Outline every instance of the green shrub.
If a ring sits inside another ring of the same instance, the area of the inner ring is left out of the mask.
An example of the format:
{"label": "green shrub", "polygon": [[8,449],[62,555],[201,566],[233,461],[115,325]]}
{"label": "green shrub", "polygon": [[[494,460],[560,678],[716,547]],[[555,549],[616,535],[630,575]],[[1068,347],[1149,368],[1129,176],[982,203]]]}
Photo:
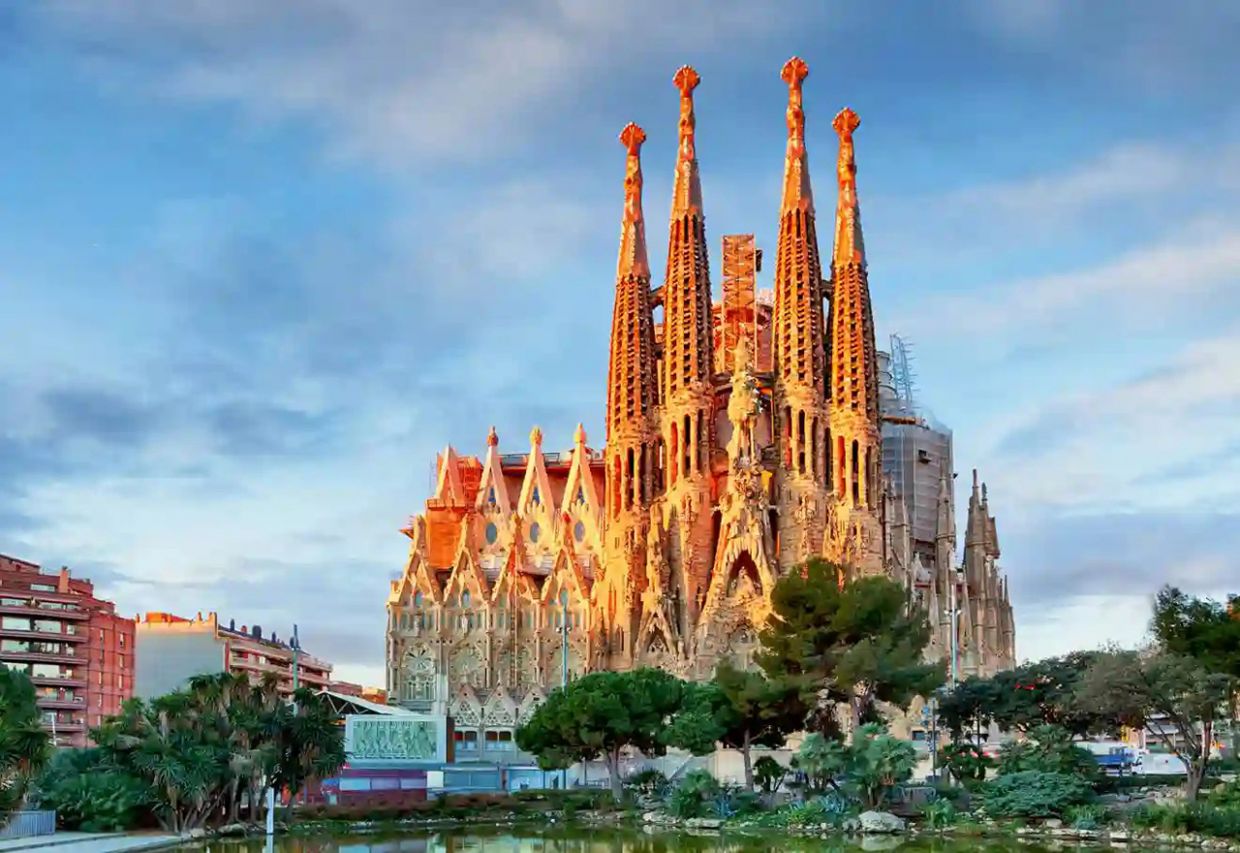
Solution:
{"label": "green shrub", "polygon": [[1062,728],[1046,725],[1037,727],[1029,732],[1026,740],[1010,742],[1001,747],[998,764],[998,774],[1004,775],[1027,771],[1080,775],[1092,780],[1099,775],[1098,763],[1092,754],[1074,742],[1071,734]]}
{"label": "green shrub", "polygon": [[807,826],[818,826],[825,823],[837,824],[854,812],[851,802],[836,792],[822,796],[815,797],[803,803],[786,805],[774,811],[763,814],[758,821],[758,825],[775,828],[791,828]]}
{"label": "green shrub", "polygon": [[67,749],[57,752],[38,781],[34,797],[41,808],[56,810],[58,826],[66,829],[93,832],[113,832],[157,825],[150,810],[154,799],[146,783],[121,770],[102,766],[100,751],[93,749]]}
{"label": "green shrub", "polygon": [[971,787],[984,780],[988,769],[994,764],[993,760],[982,752],[979,746],[965,742],[949,743],[940,753],[941,762],[956,779],[966,786]]}
{"label": "green shrub", "polygon": [[755,782],[761,791],[767,794],[773,794],[786,777],[788,770],[771,756],[762,756],[753,764],[753,774]]}
{"label": "green shrub", "polygon": [[957,809],[950,799],[937,799],[923,806],[921,816],[927,827],[933,829],[941,829],[953,825],[957,818]]}
{"label": "green shrub", "polygon": [[1065,810],[1064,819],[1069,827],[1079,830],[1096,830],[1110,822],[1110,814],[1104,806],[1097,804],[1082,804],[1084,805],[1071,806]]}
{"label": "green shrub", "polygon": [[707,770],[694,770],[687,774],[675,788],[670,791],[666,803],[668,812],[675,817],[684,819],[705,816],[708,801],[713,801],[722,790],[717,780]]}
{"label": "green shrub", "polygon": [[1062,816],[1069,807],[1088,803],[1094,795],[1088,781],[1074,774],[1029,770],[1002,775],[984,785],[981,790],[982,799],[987,813],[993,817],[1038,818]]}
{"label": "green shrub", "polygon": [[1231,808],[1240,809],[1240,781],[1233,781],[1229,783],[1221,783],[1208,794],[1208,801],[1211,805],[1221,808]]}
{"label": "green shrub", "polygon": [[638,794],[646,796],[664,797],[670,789],[671,785],[666,776],[658,770],[653,768],[647,768],[629,777],[624,784],[626,789]]}
{"label": "green shrub", "polygon": [[1129,813],[1129,820],[1132,826],[1139,829],[1150,829],[1172,834],[1195,833],[1227,838],[1240,837],[1240,808],[1220,807],[1208,802],[1166,804],[1145,804]]}

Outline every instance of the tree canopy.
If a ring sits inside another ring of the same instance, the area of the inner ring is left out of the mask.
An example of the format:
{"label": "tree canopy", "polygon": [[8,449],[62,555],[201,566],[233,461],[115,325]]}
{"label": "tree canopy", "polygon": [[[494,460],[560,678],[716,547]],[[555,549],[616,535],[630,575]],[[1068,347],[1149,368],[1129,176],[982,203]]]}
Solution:
{"label": "tree canopy", "polygon": [[[673,727],[675,716],[683,707],[689,685],[668,673],[652,667],[625,672],[600,671],[588,674],[552,692],[516,734],[517,747],[534,755],[543,769],[559,769],[580,761],[602,756],[607,764],[612,792],[618,799],[621,792],[619,769],[620,753],[624,748],[634,748],[649,756],[663,755],[671,742],[671,732],[685,729]],[[697,751],[713,750],[713,741],[697,740],[687,745]]]}
{"label": "tree canopy", "polygon": [[751,747],[756,746],[775,748],[782,747],[788,735],[802,727],[806,716],[806,708],[799,686],[787,680],[766,678],[761,672],[740,670],[726,660],[717,668],[713,682],[687,685],[683,710],[677,715],[669,732],[670,744],[701,753],[709,752],[716,742],[742,752],[745,784],[752,791],[754,782]]}
{"label": "tree canopy", "polygon": [[292,704],[279,695],[273,677],[255,685],[243,676],[223,673],[192,678],[187,688],[149,701],[132,699],[123,704],[121,713],[107,720],[91,734],[98,745],[99,767],[107,772],[127,774],[148,785],[155,815],[164,828],[181,833],[222,817],[235,821],[243,797],[255,808],[265,785],[297,792],[309,778],[321,778],[334,772],[344,763],[343,734],[335,715],[321,698],[306,689],[298,690]]}
{"label": "tree canopy", "polygon": [[958,740],[973,727],[984,727],[993,722],[1002,730],[1028,732],[1040,726],[1058,726],[1077,736],[1114,733],[1122,725],[1122,721],[1098,708],[1082,705],[1078,693],[1085,673],[1098,656],[1097,652],[1074,652],[1067,655],[1026,663],[988,678],[970,677],[959,683],[940,699],[938,712],[939,720]]}
{"label": "tree canopy", "polygon": [[1240,595],[1231,595],[1226,606],[1214,600],[1191,597],[1173,586],[1164,586],[1156,597],[1152,622],[1153,631],[1160,647],[1169,653],[1194,658],[1210,671],[1231,676],[1240,684]]}
{"label": "tree canopy", "polygon": [[770,678],[798,684],[804,695],[815,697],[820,712],[814,715],[813,726],[825,732],[834,729],[835,705],[847,705],[855,722],[878,719],[876,703],[883,702],[906,707],[916,695],[927,696],[945,680],[942,662],[926,663],[921,656],[931,634],[924,612],[909,606],[904,588],[885,577],[867,577],[840,584],[841,567],[815,557],[779,580],[771,592],[772,616],[760,636],[762,648],[757,661]]}
{"label": "tree canopy", "polygon": [[1190,800],[1195,798],[1205,772],[1216,722],[1227,714],[1228,702],[1235,692],[1234,679],[1225,674],[1211,671],[1194,658],[1163,652],[1112,651],[1098,656],[1084,677],[1081,690],[1081,702],[1098,713],[1114,717],[1133,727],[1144,727],[1155,721],[1150,729],[1187,767],[1186,794]]}

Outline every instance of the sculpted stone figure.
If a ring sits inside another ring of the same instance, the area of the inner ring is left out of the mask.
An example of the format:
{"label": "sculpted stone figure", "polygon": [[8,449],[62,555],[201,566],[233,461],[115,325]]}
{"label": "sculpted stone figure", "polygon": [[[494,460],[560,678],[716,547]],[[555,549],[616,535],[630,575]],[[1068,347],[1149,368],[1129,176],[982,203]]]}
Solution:
{"label": "sculpted stone figure", "polygon": [[759,395],[756,381],[751,371],[752,349],[748,336],[742,335],[737,343],[728,409],[728,416],[732,426],[732,435],[728,445],[729,459],[734,469],[752,461],[754,455],[753,438],[753,428],[758,412]]}

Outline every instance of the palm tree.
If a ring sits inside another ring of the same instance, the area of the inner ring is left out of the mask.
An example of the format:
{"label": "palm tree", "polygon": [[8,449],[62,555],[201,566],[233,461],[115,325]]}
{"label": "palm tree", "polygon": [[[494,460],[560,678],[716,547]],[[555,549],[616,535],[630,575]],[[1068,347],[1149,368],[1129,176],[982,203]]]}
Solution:
{"label": "palm tree", "polygon": [[32,780],[49,760],[51,752],[48,735],[42,728],[33,685],[25,674],[10,670],[0,665],[0,827],[6,822],[6,815],[21,808]]}

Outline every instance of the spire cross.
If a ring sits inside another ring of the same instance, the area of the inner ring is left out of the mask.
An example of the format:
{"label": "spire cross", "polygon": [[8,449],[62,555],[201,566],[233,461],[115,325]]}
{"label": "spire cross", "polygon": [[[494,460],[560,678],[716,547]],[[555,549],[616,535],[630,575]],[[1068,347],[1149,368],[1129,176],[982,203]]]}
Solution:
{"label": "spire cross", "polygon": [[622,131],[619,138],[628,153],[624,183],[625,189],[625,201],[624,216],[625,222],[633,223],[642,222],[641,192],[643,182],[640,161],[640,149],[646,138],[645,130],[631,121]]}
{"label": "spire cross", "polygon": [[837,168],[838,179],[841,189],[848,188],[855,190],[856,168],[855,155],[853,143],[853,133],[859,127],[860,119],[852,109],[846,107],[838,113],[833,122],[833,126],[840,138],[840,147]]}
{"label": "spire cross", "polygon": [[700,82],[700,77],[694,68],[686,65],[678,69],[674,76],[673,81],[681,95],[679,129],[679,163],[687,163],[695,160],[695,120],[693,100],[693,92]]}
{"label": "spire cross", "polygon": [[789,144],[790,154],[795,149],[798,156],[804,147],[805,119],[802,97],[802,84],[809,72],[807,64],[797,56],[787,60],[781,71],[781,79],[789,85],[789,100],[786,117],[789,134]]}

